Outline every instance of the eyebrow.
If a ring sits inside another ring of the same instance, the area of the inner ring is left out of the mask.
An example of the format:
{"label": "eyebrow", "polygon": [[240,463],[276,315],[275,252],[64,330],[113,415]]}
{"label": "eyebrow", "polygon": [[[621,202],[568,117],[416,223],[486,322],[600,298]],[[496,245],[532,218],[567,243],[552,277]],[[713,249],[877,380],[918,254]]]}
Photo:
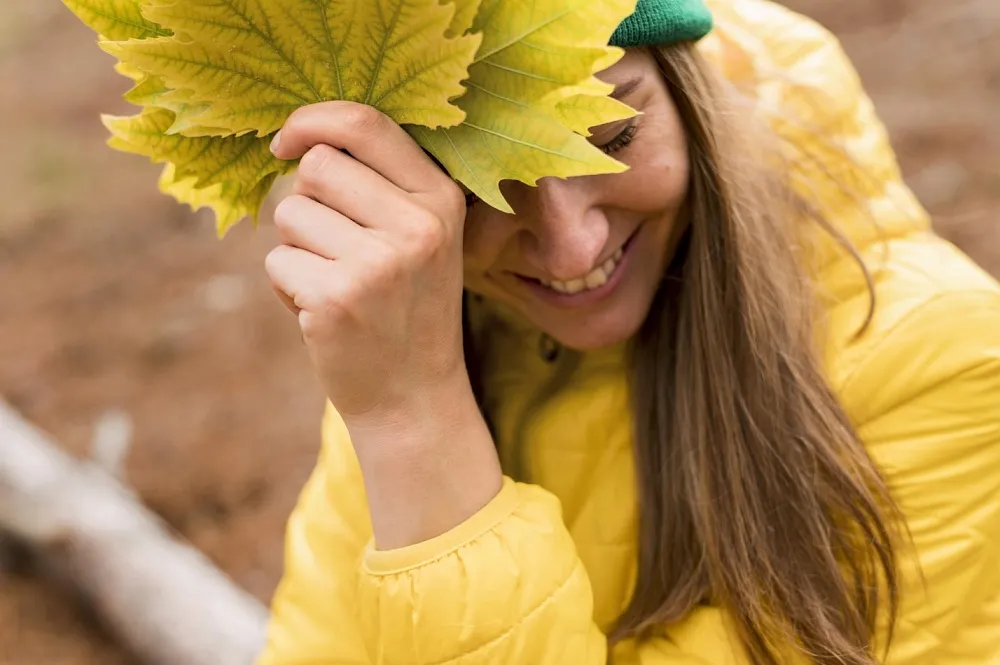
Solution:
{"label": "eyebrow", "polygon": [[609,96],[614,99],[619,100],[635,91],[635,89],[639,87],[642,82],[642,77],[638,76],[616,86],[614,90]]}

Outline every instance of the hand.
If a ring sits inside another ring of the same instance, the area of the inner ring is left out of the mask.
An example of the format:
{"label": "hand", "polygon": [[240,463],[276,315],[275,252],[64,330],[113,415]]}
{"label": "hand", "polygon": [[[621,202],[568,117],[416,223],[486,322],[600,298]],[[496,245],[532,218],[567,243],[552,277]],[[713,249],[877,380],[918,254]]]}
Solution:
{"label": "hand", "polygon": [[303,338],[329,398],[347,422],[374,415],[408,412],[410,405],[444,385],[460,384],[465,375],[461,330],[462,242],[465,208],[463,192],[398,125],[372,107],[348,102],[330,102],[302,108],[289,118],[272,149],[280,159],[302,159],[294,183],[294,194],[281,201],[273,216],[283,244],[270,253],[265,265],[275,288],[299,319]]}
{"label": "hand", "polygon": [[289,118],[272,149],[280,159],[301,159],[292,195],[280,202],[274,218],[283,243],[269,254],[265,265],[276,292],[297,316],[306,346],[328,396],[347,425],[364,477],[376,543],[379,548],[403,547],[439,535],[465,521],[490,501],[501,488],[502,476],[493,440],[475,403],[464,362],[461,325],[462,287],[462,239],[466,204],[461,190],[399,126],[371,107],[345,102],[330,102],[302,108]]}

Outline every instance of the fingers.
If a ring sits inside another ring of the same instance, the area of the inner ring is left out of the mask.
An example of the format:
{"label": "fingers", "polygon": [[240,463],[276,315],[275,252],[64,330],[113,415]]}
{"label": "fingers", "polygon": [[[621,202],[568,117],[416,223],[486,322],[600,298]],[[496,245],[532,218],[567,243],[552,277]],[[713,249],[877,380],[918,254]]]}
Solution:
{"label": "fingers", "polygon": [[285,198],[279,203],[274,212],[274,224],[284,244],[305,250],[326,259],[335,260],[359,254],[373,240],[366,231],[349,218],[317,201],[302,195],[293,195]]}
{"label": "fingers", "polygon": [[301,311],[301,309],[295,305],[294,301],[292,298],[272,284],[272,289],[276,295],[281,301],[284,306],[294,315],[298,316]]}
{"label": "fingers", "polygon": [[282,300],[287,306],[290,300],[292,312],[299,313],[303,310],[314,312],[324,310],[329,299],[330,285],[336,283],[337,275],[333,262],[306,250],[281,244],[266,256],[265,268],[274,289],[283,295]]}
{"label": "fingers", "polygon": [[301,107],[289,117],[271,148],[279,159],[299,159],[314,146],[324,144],[348,151],[351,156],[383,176],[398,187],[410,193],[427,193],[451,179],[427,156],[416,142],[397,124],[373,107],[352,102],[333,101]]}
{"label": "fingers", "polygon": [[320,144],[309,149],[302,158],[293,186],[295,193],[312,199],[365,227],[372,228],[392,227],[397,220],[404,220],[413,213],[413,209],[416,205],[405,192],[388,181],[384,177],[353,158],[328,145]]}

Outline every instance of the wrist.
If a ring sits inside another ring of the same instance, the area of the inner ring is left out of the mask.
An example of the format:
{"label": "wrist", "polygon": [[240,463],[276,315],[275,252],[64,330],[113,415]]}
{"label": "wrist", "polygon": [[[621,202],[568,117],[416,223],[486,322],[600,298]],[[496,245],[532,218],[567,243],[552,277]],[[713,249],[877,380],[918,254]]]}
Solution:
{"label": "wrist", "polygon": [[377,549],[395,549],[427,540],[450,530],[474,515],[494,498],[502,486],[502,474],[494,442],[475,401],[467,375],[445,381],[394,406],[345,420],[363,472]]}
{"label": "wrist", "polygon": [[386,400],[376,408],[357,414],[341,413],[356,448],[365,449],[366,454],[376,455],[384,448],[388,448],[387,452],[394,455],[406,454],[411,446],[416,448],[415,453],[420,454],[419,446],[429,441],[434,441],[473,426],[482,418],[463,365],[461,372],[455,371],[452,376],[420,389],[412,390],[391,400]]}

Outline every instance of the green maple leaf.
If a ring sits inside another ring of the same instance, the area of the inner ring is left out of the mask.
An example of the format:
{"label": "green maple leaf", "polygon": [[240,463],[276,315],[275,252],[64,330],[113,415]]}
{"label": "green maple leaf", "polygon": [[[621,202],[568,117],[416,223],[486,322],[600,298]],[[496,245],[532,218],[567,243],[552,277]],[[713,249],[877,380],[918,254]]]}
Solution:
{"label": "green maple leaf", "polygon": [[303,105],[335,99],[355,101],[375,106],[400,124],[419,124],[433,127],[458,124],[464,114],[449,101],[465,92],[460,83],[480,42],[478,35],[446,36],[456,15],[455,9],[434,0],[189,0],[183,1],[146,0],[143,15],[183,36],[183,40],[168,37],[125,42],[105,42],[104,48],[124,62],[161,78],[169,88],[189,91],[196,107],[206,105],[185,122],[231,134],[254,132],[265,136],[279,129],[290,114]]}

